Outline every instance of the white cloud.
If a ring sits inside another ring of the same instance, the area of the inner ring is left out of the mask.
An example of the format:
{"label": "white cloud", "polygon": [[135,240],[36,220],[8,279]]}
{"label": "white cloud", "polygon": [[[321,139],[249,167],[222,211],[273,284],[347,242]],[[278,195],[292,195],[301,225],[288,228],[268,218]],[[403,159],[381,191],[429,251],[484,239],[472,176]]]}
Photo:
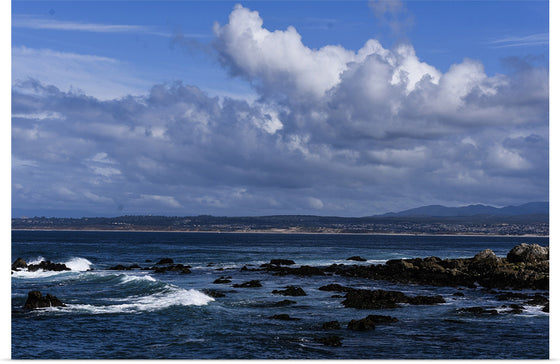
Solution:
{"label": "white cloud", "polygon": [[104,24],[65,21],[41,18],[33,16],[17,14],[12,18],[12,27],[17,28],[22,28],[42,30],[76,31],[78,31],[101,33],[139,33],[160,36],[169,36],[171,34],[155,31],[149,27],[136,25],[126,25]]}
{"label": "white cloud", "polygon": [[549,44],[549,33],[539,33],[525,36],[511,36],[498,39],[488,42],[492,45],[497,48],[518,47],[534,46],[541,45],[545,45]]}
{"label": "white cloud", "polygon": [[[216,47],[226,68],[251,81],[260,97],[250,101],[228,97],[210,97],[199,88],[179,82],[153,86],[147,95],[110,100],[98,98],[93,90],[83,94],[67,91],[68,85],[52,87],[50,82],[21,82],[13,87],[12,106],[13,184],[25,187],[13,189],[14,206],[60,207],[80,202],[96,211],[124,206],[126,213],[204,213],[234,215],[288,213],[314,213],[359,216],[431,203],[486,201],[490,204],[517,203],[548,198],[548,71],[530,68],[509,76],[488,77],[481,62],[466,59],[443,72],[417,58],[412,44],[386,50],[377,40],[368,40],[357,53],[335,45],[315,50],[305,46],[296,30],[268,31],[257,13],[239,6],[233,10],[228,24],[216,27]],[[44,55],[53,62],[77,62],[76,70],[86,65],[121,68],[117,60],[16,48],[28,58]],[[59,186],[65,186],[75,194],[60,194]]]}

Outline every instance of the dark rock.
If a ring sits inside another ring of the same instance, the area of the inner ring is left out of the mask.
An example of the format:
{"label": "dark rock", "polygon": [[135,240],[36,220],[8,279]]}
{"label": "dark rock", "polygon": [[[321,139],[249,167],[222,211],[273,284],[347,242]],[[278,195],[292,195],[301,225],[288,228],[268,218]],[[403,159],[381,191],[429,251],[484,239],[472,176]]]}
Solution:
{"label": "dark rock", "polygon": [[48,307],[66,307],[66,305],[60,301],[57,297],[50,294],[43,296],[40,291],[30,291],[26,302],[23,309],[32,309]]}
{"label": "dark rock", "polygon": [[21,258],[18,257],[12,264],[11,266],[11,270],[16,271],[20,269],[18,268],[27,268],[27,264],[25,260]]}
{"label": "dark rock", "polygon": [[359,289],[353,289],[355,290],[348,291],[342,304],[347,308],[372,309],[377,309],[394,308],[399,307],[398,303],[407,303],[413,305],[430,305],[442,303],[446,303],[442,296],[420,296],[410,297],[399,291],[394,291],[374,290],[374,291]]}
{"label": "dark rock", "polygon": [[301,320],[298,318],[291,317],[287,314],[275,314],[277,315],[270,316],[269,319],[274,319],[279,320],[290,321]]}
{"label": "dark rock", "polygon": [[375,329],[375,323],[367,317],[366,318],[358,320],[351,320],[348,324],[348,329],[356,331],[366,331]]}
{"label": "dark rock", "polygon": [[345,260],[355,261],[359,261],[363,262],[368,260],[359,256],[353,256],[348,258]]}
{"label": "dark rock", "polygon": [[549,313],[549,303],[547,303],[543,306],[542,311],[545,312]]}
{"label": "dark rock", "polygon": [[539,294],[535,294],[527,301],[525,302],[529,305],[544,305],[549,303],[549,298],[546,297]]}
{"label": "dark rock", "polygon": [[44,271],[67,271],[72,270],[65,265],[66,264],[58,263],[54,263],[50,261],[42,261],[38,264],[31,264],[27,266],[28,271],[33,272],[38,270],[41,269]]}
{"label": "dark rock", "polygon": [[236,288],[251,288],[262,287],[262,285],[259,280],[253,280],[239,284],[233,284],[233,287]]}
{"label": "dark rock", "polygon": [[203,289],[202,292],[207,295],[213,298],[219,298],[227,296],[223,293],[215,290],[207,289]]}
{"label": "dark rock", "polygon": [[381,324],[387,324],[391,323],[398,322],[398,319],[394,317],[390,316],[378,315],[369,315],[368,314],[367,319],[371,321],[376,325]]}
{"label": "dark rock", "polygon": [[292,265],[296,263],[292,260],[286,259],[271,259],[270,264],[273,265]]}
{"label": "dark rock", "polygon": [[273,290],[272,293],[275,294],[280,294],[286,296],[305,296],[307,295],[304,290],[300,287],[294,286],[288,286],[283,290]]}
{"label": "dark rock", "polygon": [[296,301],[288,300],[284,300],[282,301],[276,302],[271,305],[274,307],[280,307],[292,305],[297,303]]}
{"label": "dark rock", "polygon": [[340,324],[338,321],[334,320],[334,321],[325,322],[322,326],[323,329],[328,330],[337,330],[341,328]]}
{"label": "dark rock", "polygon": [[133,264],[128,267],[131,269],[140,269],[141,267],[137,264]]}
{"label": "dark rock", "polygon": [[123,265],[120,264],[109,268],[107,269],[109,270],[129,270],[129,268]]}
{"label": "dark rock", "polygon": [[345,287],[339,284],[329,284],[319,288],[319,290],[323,291],[340,292],[347,292],[353,290],[353,288]]}
{"label": "dark rock", "polygon": [[512,304],[508,307],[512,308],[508,311],[507,311],[508,313],[517,314],[521,314],[523,311],[524,307],[521,305],[516,304]]}
{"label": "dark rock", "polygon": [[161,259],[158,263],[155,264],[159,265],[168,264],[172,264],[174,263],[173,259],[169,258],[165,258]]}
{"label": "dark rock", "polygon": [[549,260],[549,247],[543,247],[537,244],[530,244],[523,243],[516,246],[507,254],[507,260],[512,263],[518,263],[522,262],[527,263],[533,263],[540,262],[545,260]]}
{"label": "dark rock", "polygon": [[323,344],[324,345],[334,347],[338,347],[342,345],[341,341],[342,339],[338,336],[327,336],[329,337],[316,338],[315,341]]}
{"label": "dark rock", "polygon": [[231,277],[225,277],[223,276],[215,280],[214,281],[213,283],[216,284],[224,284],[231,283]]}
{"label": "dark rock", "polygon": [[464,297],[465,295],[464,293],[460,292],[456,292],[452,294],[454,295],[452,296]]}
{"label": "dark rock", "polygon": [[396,304],[399,302],[406,302],[407,298],[402,292],[394,291],[374,290],[376,291],[364,290],[351,290],[345,296],[345,300],[341,302],[346,308],[371,309],[378,309],[393,308],[400,307]]}
{"label": "dark rock", "polygon": [[488,259],[497,261],[498,259],[494,252],[493,251],[489,249],[485,249],[477,254],[473,257],[473,261],[477,261],[488,260]]}

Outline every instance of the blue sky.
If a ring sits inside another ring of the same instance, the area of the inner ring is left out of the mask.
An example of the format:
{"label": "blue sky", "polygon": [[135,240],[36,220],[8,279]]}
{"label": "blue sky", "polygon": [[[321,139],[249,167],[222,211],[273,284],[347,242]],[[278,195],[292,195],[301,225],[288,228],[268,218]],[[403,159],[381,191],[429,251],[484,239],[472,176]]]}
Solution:
{"label": "blue sky", "polygon": [[548,1],[368,1],[74,1],[12,1],[12,207],[14,215],[77,216],[139,214],[192,215],[238,215],[299,214],[362,216],[432,204],[455,206],[478,203],[502,206],[548,199],[549,127],[548,102],[549,16]]}

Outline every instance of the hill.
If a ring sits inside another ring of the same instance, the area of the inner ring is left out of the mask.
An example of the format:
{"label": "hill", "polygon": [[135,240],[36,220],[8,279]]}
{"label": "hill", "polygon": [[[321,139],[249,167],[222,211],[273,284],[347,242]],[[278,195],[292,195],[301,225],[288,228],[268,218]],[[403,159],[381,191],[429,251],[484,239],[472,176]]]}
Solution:
{"label": "hill", "polygon": [[443,217],[476,216],[482,215],[493,216],[512,216],[521,215],[544,214],[549,214],[549,202],[532,202],[517,206],[509,206],[500,208],[479,204],[460,207],[447,207],[439,205],[432,205],[415,208],[395,213],[388,213],[378,216],[385,217]]}

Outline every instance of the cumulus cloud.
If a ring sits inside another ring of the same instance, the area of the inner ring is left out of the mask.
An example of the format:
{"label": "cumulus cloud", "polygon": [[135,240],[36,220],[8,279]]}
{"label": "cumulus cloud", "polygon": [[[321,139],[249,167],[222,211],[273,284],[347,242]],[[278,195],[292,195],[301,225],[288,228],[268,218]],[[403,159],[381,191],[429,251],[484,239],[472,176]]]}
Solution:
{"label": "cumulus cloud", "polygon": [[498,205],[548,199],[548,70],[526,67],[511,75],[488,76],[480,62],[468,59],[458,61],[447,70],[439,70],[418,58],[412,45],[402,44],[387,50],[376,40],[368,40],[357,52],[333,45],[314,50],[304,45],[296,29],[269,31],[257,12],[236,5],[226,25],[215,25],[215,47],[223,64],[235,75],[250,81],[261,98],[256,101],[210,96],[197,87],[178,82],[153,86],[148,95],[107,100],[68,91],[33,80],[18,83],[13,87],[12,110],[13,180],[17,187],[13,189],[14,205],[62,208],[82,203],[81,210],[138,213],[256,215],[283,213],[307,213],[359,216],[435,203],[451,205],[483,202]]}

